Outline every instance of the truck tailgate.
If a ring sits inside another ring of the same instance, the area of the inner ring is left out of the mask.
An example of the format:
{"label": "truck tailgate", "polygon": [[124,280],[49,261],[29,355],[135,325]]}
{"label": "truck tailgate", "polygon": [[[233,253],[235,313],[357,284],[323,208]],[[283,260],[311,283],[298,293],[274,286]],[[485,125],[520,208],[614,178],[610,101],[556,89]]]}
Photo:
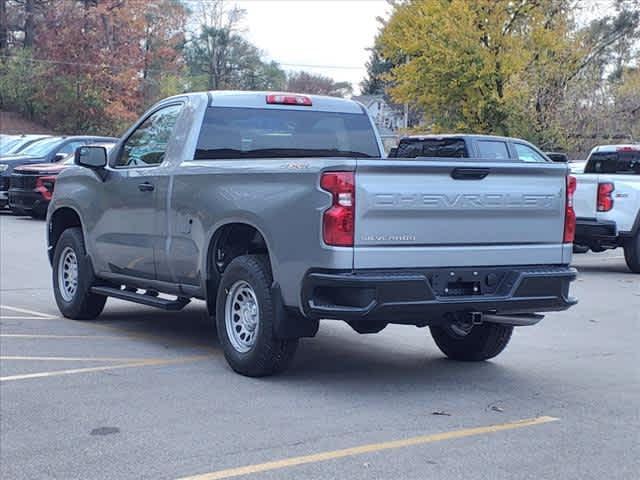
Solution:
{"label": "truck tailgate", "polygon": [[378,268],[408,266],[532,265],[565,263],[563,240],[567,167],[563,165],[483,162],[478,160],[466,161],[395,160],[359,160],[356,172],[356,213],[354,251],[354,268]]}
{"label": "truck tailgate", "polygon": [[577,180],[576,191],[574,195],[574,207],[577,218],[587,218],[592,219],[596,218],[597,206],[598,187],[599,179],[597,174],[581,174],[576,176]]}

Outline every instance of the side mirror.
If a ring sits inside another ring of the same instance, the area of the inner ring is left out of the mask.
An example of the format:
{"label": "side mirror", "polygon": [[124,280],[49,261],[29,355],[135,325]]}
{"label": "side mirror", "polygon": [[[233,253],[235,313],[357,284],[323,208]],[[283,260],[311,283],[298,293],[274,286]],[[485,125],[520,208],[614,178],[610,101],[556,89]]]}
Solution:
{"label": "side mirror", "polygon": [[57,162],[65,158],[66,156],[66,155],[62,153],[57,153],[59,154],[56,154],[53,160],[53,162]]}
{"label": "side mirror", "polygon": [[107,151],[105,147],[101,146],[83,146],[76,149],[74,161],[76,165],[82,166],[93,169],[101,169],[107,166]]}

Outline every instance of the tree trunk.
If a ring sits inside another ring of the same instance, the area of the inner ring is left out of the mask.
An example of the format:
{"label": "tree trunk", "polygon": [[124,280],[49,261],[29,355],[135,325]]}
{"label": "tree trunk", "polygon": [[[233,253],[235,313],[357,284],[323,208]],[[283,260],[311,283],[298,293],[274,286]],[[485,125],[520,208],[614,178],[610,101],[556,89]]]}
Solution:
{"label": "tree trunk", "polygon": [[25,14],[24,31],[24,47],[29,48],[33,46],[34,37],[35,35],[34,30],[35,24],[34,20],[35,8],[35,0],[25,0],[24,9]]}
{"label": "tree trunk", "polygon": [[4,54],[7,52],[8,44],[8,24],[7,15],[6,0],[0,0],[0,54]]}

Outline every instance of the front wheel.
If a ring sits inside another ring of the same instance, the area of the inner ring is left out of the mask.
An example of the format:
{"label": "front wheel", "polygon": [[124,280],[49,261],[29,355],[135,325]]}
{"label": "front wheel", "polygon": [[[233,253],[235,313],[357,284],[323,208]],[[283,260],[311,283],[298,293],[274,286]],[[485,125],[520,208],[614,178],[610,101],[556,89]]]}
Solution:
{"label": "front wheel", "polygon": [[75,227],[64,231],[60,237],[56,245],[53,262],[53,282],[55,299],[60,311],[65,317],[78,320],[86,320],[96,318],[102,311],[106,302],[106,297],[89,292],[95,280],[92,267],[86,252],[81,228]]}
{"label": "front wheel", "polygon": [[226,360],[234,371],[245,376],[258,377],[271,375],[284,371],[291,361],[296,351],[298,340],[280,340],[274,337],[275,306],[271,288],[272,277],[267,258],[262,255],[245,255],[233,259],[223,273],[219,287],[216,304],[216,324],[219,338]]}
{"label": "front wheel", "polygon": [[440,326],[431,326],[430,330],[435,343],[446,356],[452,359],[462,361],[482,361],[495,357],[505,349],[511,338],[513,326],[502,325],[493,323],[483,323],[479,325],[463,324],[457,322]]}
{"label": "front wheel", "polygon": [[627,265],[630,270],[635,273],[640,273],[640,231],[636,235],[627,241],[624,247],[624,254]]}

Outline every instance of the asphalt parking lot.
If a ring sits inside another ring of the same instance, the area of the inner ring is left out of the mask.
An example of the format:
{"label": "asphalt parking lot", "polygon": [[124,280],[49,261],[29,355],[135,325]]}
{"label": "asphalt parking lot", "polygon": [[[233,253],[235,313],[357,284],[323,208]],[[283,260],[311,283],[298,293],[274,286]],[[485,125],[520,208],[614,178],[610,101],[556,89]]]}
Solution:
{"label": "asphalt parking lot", "polygon": [[571,311],[550,315],[538,326],[517,330],[508,349],[495,360],[475,365],[444,360],[424,328],[391,326],[378,335],[360,336],[343,324],[324,322],[317,337],[302,341],[292,369],[276,378],[250,379],[236,375],[226,366],[203,303],[194,303],[182,312],[171,313],[111,300],[99,320],[82,322],[60,318],[51,292],[50,269],[44,249],[45,222],[0,213],[0,477],[4,479],[313,479],[635,479],[640,471],[640,277],[627,272],[621,251],[575,256],[580,275],[572,290],[581,302]]}

